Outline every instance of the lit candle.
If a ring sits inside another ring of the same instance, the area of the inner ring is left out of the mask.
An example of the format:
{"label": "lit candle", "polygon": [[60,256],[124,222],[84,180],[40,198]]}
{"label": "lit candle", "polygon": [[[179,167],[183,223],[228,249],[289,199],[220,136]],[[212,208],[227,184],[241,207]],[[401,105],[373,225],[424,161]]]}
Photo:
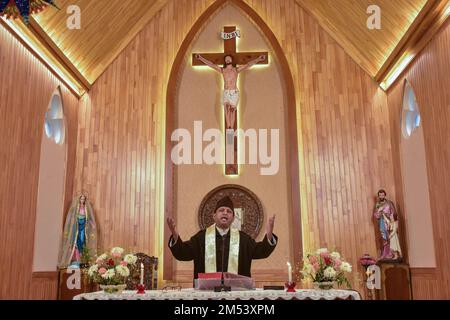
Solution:
{"label": "lit candle", "polygon": [[290,263],[291,262],[287,262],[288,270],[289,283],[292,283],[292,267]]}
{"label": "lit candle", "polygon": [[140,280],[140,284],[143,285],[144,273],[144,267],[143,263],[141,263],[141,267]]}

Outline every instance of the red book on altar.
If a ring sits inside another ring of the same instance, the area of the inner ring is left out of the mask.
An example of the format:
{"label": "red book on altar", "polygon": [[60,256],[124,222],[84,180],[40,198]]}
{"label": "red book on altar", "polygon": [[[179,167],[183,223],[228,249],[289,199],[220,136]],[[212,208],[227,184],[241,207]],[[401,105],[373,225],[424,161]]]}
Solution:
{"label": "red book on altar", "polygon": [[198,279],[221,279],[222,275],[222,273],[220,272],[217,272],[213,273],[199,273],[198,275]]}
{"label": "red book on altar", "polygon": [[[225,272],[223,273],[224,283],[225,286],[230,286],[232,290],[251,290],[255,289],[255,283],[253,279],[248,277],[231,273]],[[214,273],[198,273],[198,279],[196,279],[196,289],[203,290],[214,290],[214,287],[221,286],[222,276],[222,272],[216,272]]]}

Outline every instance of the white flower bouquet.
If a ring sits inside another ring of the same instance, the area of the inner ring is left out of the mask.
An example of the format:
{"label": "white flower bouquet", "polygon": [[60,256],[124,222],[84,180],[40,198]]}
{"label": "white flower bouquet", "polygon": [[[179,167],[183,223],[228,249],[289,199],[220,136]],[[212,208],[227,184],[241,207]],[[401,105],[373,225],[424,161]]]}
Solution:
{"label": "white flower bouquet", "polygon": [[348,288],[352,288],[345,274],[351,273],[352,267],[349,263],[342,259],[341,255],[337,252],[333,252],[329,253],[327,248],[321,248],[313,254],[308,254],[306,258],[303,262],[303,267],[301,273],[304,279],[311,280],[321,288],[331,288],[333,283],[337,283],[339,285],[346,284]]}
{"label": "white flower bouquet", "polygon": [[89,278],[96,283],[105,286],[109,286],[124,285],[129,277],[131,270],[136,266],[137,257],[132,254],[124,254],[124,249],[119,247],[113,247],[109,253],[104,253],[98,257],[95,263],[89,268],[88,273]]}

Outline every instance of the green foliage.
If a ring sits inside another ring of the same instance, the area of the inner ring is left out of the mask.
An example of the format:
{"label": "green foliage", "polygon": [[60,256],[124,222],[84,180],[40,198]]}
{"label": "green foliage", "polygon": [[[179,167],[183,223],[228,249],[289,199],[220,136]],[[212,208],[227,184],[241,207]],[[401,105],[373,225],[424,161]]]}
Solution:
{"label": "green foliage", "polygon": [[90,264],[92,258],[90,254],[89,250],[87,246],[85,246],[82,251],[81,256],[81,263],[84,264]]}

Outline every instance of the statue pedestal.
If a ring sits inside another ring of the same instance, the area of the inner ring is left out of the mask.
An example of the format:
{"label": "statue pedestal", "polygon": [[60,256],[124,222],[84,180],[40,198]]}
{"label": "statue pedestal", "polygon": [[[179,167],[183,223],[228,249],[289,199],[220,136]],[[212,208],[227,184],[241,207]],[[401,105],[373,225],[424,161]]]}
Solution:
{"label": "statue pedestal", "polygon": [[412,300],[412,291],[411,282],[410,269],[408,264],[392,262],[379,262],[376,264],[380,267],[381,275],[381,290],[379,290],[380,296],[378,297],[382,300]]}

